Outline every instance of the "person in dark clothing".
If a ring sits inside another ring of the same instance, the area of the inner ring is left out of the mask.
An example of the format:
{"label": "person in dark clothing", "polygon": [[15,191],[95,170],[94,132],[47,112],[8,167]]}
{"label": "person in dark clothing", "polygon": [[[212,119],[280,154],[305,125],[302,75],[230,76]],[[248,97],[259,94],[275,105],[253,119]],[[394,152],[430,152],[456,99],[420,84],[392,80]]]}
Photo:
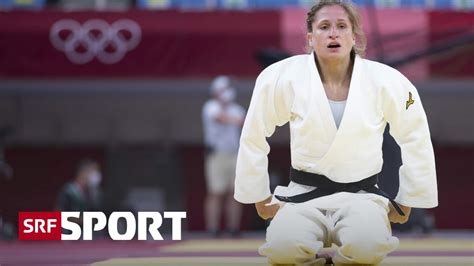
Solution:
{"label": "person in dark clothing", "polygon": [[100,188],[101,176],[100,167],[98,163],[91,160],[87,159],[80,162],[78,165],[74,179],[63,186],[59,194],[56,205],[56,209],[59,211],[93,211],[101,209],[101,192]]}

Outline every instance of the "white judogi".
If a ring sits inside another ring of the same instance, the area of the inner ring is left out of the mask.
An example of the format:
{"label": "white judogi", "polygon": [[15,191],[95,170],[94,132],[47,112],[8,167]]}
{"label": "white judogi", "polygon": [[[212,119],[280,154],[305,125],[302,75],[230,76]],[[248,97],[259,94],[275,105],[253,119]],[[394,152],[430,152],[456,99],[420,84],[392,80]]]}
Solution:
{"label": "white judogi", "polygon": [[[314,54],[295,56],[271,65],[262,72],[257,79],[251,102],[241,136],[236,172],[235,199],[243,203],[253,203],[261,201],[270,196],[267,153],[271,150],[265,138],[272,135],[276,127],[290,122],[291,142],[291,163],[293,168],[303,171],[324,175],[334,181],[342,183],[356,182],[380,172],[383,164],[382,153],[383,132],[388,121],[390,125],[390,133],[401,147],[403,165],[400,169],[400,190],[395,200],[406,206],[421,208],[429,208],[437,206],[437,191],[434,155],[426,117],[416,88],[400,73],[391,67],[356,56],[346,105],[340,126],[337,129],[314,59]],[[279,230],[288,230],[288,225],[280,228],[276,225],[285,212],[302,213],[297,211],[287,209],[300,205],[316,209],[323,212],[319,222],[335,215],[340,216],[350,203],[368,202],[372,207],[370,213],[380,213],[379,207],[383,209],[385,217],[377,221],[385,221],[379,233],[386,239],[384,254],[396,248],[395,240],[391,238],[389,224],[386,215],[388,200],[377,195],[361,192],[357,194],[343,192],[315,199],[303,204],[287,204],[280,210],[267,231],[267,244],[262,247],[260,251],[272,260],[271,244],[272,234]],[[289,196],[306,192],[315,188],[291,183],[286,187],[277,187],[274,194],[285,196]],[[365,226],[377,228],[376,219]],[[304,219],[305,215],[299,217],[295,215],[291,220]],[[337,219],[353,219],[343,215]],[[314,244],[302,242],[302,247]],[[332,229],[330,221],[326,229]],[[310,251],[306,259],[314,255]],[[337,221],[333,221],[332,226],[337,226]],[[305,226],[297,222],[295,226]],[[274,198],[273,203],[278,201]]]}

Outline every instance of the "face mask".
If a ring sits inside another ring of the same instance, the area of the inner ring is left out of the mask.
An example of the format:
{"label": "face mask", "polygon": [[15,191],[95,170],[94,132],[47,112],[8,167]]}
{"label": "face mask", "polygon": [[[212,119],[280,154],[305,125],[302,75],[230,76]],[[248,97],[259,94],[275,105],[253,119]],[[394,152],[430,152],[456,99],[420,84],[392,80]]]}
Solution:
{"label": "face mask", "polygon": [[234,101],[235,99],[236,94],[234,89],[232,88],[228,88],[219,95],[219,98],[222,102],[227,103]]}
{"label": "face mask", "polygon": [[94,171],[89,175],[89,179],[88,180],[89,186],[94,187],[98,187],[100,185],[102,177],[101,176],[100,172],[96,171]]}

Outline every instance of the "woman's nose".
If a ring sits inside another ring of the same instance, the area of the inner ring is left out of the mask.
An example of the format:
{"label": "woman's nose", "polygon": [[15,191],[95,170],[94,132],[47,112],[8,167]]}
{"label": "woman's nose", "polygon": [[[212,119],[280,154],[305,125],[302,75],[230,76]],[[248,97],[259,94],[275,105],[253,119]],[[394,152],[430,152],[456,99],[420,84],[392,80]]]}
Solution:
{"label": "woman's nose", "polygon": [[338,34],[336,27],[332,27],[330,28],[329,37],[335,39],[333,38],[337,38]]}

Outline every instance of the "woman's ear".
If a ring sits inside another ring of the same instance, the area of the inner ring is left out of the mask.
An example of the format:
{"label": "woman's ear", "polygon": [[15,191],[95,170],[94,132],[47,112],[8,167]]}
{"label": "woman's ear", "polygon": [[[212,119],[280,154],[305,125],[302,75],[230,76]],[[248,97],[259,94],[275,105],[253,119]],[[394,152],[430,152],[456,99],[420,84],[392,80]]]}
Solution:
{"label": "woman's ear", "polygon": [[308,45],[311,46],[312,46],[313,42],[312,44],[312,37],[311,33],[307,33],[307,37]]}

